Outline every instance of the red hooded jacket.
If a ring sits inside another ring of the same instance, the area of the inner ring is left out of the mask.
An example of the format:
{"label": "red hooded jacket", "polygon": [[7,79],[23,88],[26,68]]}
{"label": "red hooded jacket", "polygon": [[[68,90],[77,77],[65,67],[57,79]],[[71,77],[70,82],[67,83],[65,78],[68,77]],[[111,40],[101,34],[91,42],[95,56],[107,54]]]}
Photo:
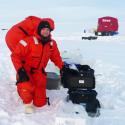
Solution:
{"label": "red hooded jacket", "polygon": [[[62,60],[57,46],[56,41],[52,39],[47,43],[44,45],[43,45],[41,40],[40,42],[40,38],[36,31],[37,31],[37,27],[36,30],[33,35],[34,36],[27,37],[22,40],[20,40],[13,51],[11,56],[13,64],[14,64],[16,70],[17,70],[23,66],[28,71],[30,71],[32,68],[38,70],[45,69],[47,64],[49,60],[49,59],[53,62],[54,62],[56,66],[60,69],[61,69],[63,65],[63,61]],[[54,22],[48,21],[50,25],[51,28],[54,29]]]}
{"label": "red hooded jacket", "polygon": [[5,38],[8,48],[12,51],[13,51],[17,44],[21,39],[23,39],[28,36],[33,36],[34,32],[41,21],[44,20],[48,21],[51,25],[51,28],[54,29],[54,24],[53,20],[52,20],[49,18],[41,18],[34,16],[30,16],[26,18],[24,18],[26,19],[17,24],[12,27],[7,33]]}

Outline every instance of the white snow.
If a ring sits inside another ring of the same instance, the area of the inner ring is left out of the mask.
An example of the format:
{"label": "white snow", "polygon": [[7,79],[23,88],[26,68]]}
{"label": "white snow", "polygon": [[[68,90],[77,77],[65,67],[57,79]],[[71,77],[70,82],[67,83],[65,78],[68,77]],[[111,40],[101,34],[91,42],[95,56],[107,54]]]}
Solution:
{"label": "white snow", "polygon": [[[63,58],[71,58],[74,62],[78,62],[82,64],[88,64],[95,70],[96,82],[96,89],[98,93],[98,98],[101,103],[101,115],[97,118],[93,118],[89,117],[82,106],[74,104],[70,102],[66,102],[67,89],[62,88],[59,90],[47,90],[47,94],[50,98],[50,106],[47,105],[41,108],[36,108],[35,113],[28,115],[24,113],[24,108],[22,103],[16,91],[15,80],[15,71],[11,62],[10,57],[10,53],[5,43],[5,38],[6,30],[0,30],[0,95],[0,125],[65,125],[124,125],[125,121],[124,117],[125,115],[125,53],[125,32],[123,27],[125,27],[123,17],[119,17],[120,21],[120,34],[116,36],[110,37],[98,37],[98,39],[89,41],[87,40],[81,40],[83,29],[85,24],[85,28],[93,28],[93,27],[97,21],[98,16],[102,16],[103,11],[106,16],[108,13],[117,16],[123,16],[122,6],[116,14],[112,8],[111,13],[108,5],[105,12],[100,8],[92,7],[93,4],[88,4],[88,2],[75,2],[71,4],[71,11],[69,7],[71,2],[58,2],[55,4],[49,4],[48,9],[43,5],[49,3],[39,0],[35,7],[35,2],[30,2],[33,4],[29,5],[29,1],[22,0],[20,4],[14,0],[13,4],[5,0],[0,4],[0,15],[1,21],[0,28],[10,28],[14,24],[18,22],[28,15],[34,15],[42,17],[50,16],[56,20],[57,27],[56,25],[57,30],[54,31],[53,36],[57,42]],[[49,71],[54,71],[59,74],[58,70],[50,61],[46,70]],[[79,13],[81,12],[85,12],[89,9],[88,15]],[[84,8],[83,6],[84,4],[88,5]],[[115,2],[114,5],[116,5],[119,3]],[[42,3],[41,7],[38,3]],[[77,111],[80,114],[76,114]],[[26,4],[23,6],[24,2]],[[48,10],[45,12],[44,10]]]}

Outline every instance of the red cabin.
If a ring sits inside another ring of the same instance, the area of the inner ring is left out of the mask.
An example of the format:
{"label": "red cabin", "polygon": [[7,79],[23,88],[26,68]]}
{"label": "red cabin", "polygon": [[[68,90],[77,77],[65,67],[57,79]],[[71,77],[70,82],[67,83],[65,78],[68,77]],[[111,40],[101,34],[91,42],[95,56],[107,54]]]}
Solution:
{"label": "red cabin", "polygon": [[118,22],[117,18],[112,17],[108,16],[100,18],[99,17],[98,22],[97,33],[99,33],[100,31],[101,35],[115,35],[112,33],[116,33],[118,30]]}

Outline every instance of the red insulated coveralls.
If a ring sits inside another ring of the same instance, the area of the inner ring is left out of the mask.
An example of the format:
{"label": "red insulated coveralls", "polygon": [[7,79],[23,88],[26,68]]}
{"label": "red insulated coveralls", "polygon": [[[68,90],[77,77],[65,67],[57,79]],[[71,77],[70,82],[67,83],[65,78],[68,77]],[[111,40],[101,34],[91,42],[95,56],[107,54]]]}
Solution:
{"label": "red insulated coveralls", "polygon": [[[18,42],[16,46],[13,49],[11,56],[12,61],[17,72],[22,66],[25,69],[29,77],[29,81],[25,82],[18,83],[17,86],[17,90],[19,95],[25,104],[31,103],[33,100],[33,104],[38,107],[40,107],[46,104],[46,74],[45,69],[49,60],[49,59],[61,70],[64,64],[62,60],[57,46],[56,41],[52,39],[47,43],[44,45],[43,45],[37,32],[34,32],[33,36],[30,36],[26,37]],[[50,25],[50,27],[54,29],[54,22],[50,20],[51,21],[48,21]],[[17,78],[18,80],[18,75]]]}

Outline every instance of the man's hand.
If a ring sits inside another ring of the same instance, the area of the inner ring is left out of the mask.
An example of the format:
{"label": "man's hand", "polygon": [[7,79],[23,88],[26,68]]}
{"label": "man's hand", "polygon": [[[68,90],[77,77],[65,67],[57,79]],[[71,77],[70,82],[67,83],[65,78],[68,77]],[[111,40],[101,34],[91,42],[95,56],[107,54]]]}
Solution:
{"label": "man's hand", "polygon": [[69,64],[65,62],[64,63],[64,64],[61,70],[60,71],[61,78],[63,75],[65,71],[66,73],[67,68],[69,68]]}
{"label": "man's hand", "polygon": [[18,73],[18,78],[17,83],[22,82],[30,81],[29,80],[29,78],[24,68],[20,68],[17,73]]}

